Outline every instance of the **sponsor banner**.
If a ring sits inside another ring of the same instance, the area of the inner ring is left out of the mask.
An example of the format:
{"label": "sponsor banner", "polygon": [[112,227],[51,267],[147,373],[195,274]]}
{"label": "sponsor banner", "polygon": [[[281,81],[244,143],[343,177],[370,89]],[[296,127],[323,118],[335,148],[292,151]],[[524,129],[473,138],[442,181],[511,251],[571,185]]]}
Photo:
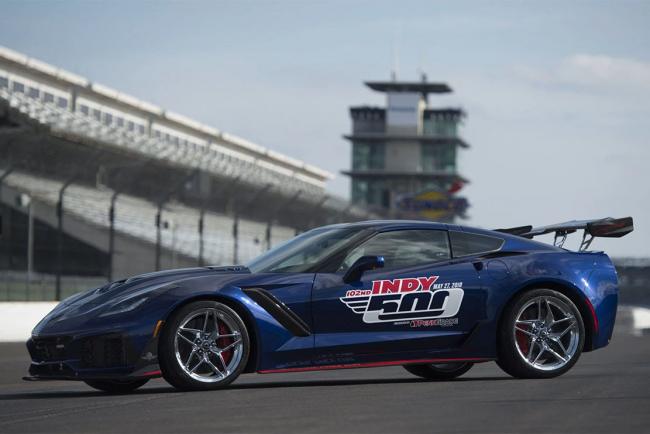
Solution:
{"label": "sponsor banner", "polygon": [[468,202],[466,198],[456,197],[450,193],[435,190],[431,190],[412,195],[406,195],[399,197],[396,203],[397,209],[406,212],[415,214],[421,217],[433,220],[437,220],[456,215],[463,215],[468,207]]}
{"label": "sponsor banner", "polygon": [[461,282],[450,282],[438,283],[439,276],[428,276],[423,277],[373,281],[370,289],[352,289],[347,291],[345,296],[339,299],[356,314],[362,315],[362,321],[369,324],[374,323],[391,322],[397,325],[402,324],[408,324],[412,327],[435,326],[451,326],[454,322],[427,322],[413,323],[414,320],[430,320],[454,317],[459,311],[464,295]]}

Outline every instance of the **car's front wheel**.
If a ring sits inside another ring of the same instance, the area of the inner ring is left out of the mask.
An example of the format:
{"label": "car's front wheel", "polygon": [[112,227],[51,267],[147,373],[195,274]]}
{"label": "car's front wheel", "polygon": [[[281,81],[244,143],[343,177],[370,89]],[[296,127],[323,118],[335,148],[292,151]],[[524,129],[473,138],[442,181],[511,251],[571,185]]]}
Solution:
{"label": "car's front wheel", "polygon": [[413,365],[405,365],[404,368],[409,372],[420,377],[431,380],[448,380],[456,378],[467,372],[473,365],[473,363],[461,362],[456,363],[423,364]]}
{"label": "car's front wheel", "polygon": [[585,339],[585,329],[580,312],[570,299],[558,291],[547,289],[537,289],[523,293],[517,297],[504,313],[499,332],[498,345],[499,352],[497,363],[506,373],[519,378],[551,378],[567,372],[577,361],[582,351]]}
{"label": "car's front wheel", "polygon": [[159,343],[159,359],[163,377],[176,388],[187,390],[206,390],[222,388],[234,381],[243,370],[247,362],[250,349],[250,339],[244,323],[234,310],[222,303],[214,301],[197,301],[184,306],[172,314],[165,324]]}

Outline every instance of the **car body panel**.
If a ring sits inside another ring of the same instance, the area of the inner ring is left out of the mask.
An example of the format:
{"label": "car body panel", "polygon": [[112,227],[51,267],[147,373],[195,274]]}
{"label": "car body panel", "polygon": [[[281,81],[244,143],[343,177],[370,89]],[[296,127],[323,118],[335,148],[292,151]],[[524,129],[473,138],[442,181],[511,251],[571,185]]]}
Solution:
{"label": "car body panel", "polygon": [[[236,310],[249,328],[255,347],[246,371],[279,372],[325,368],[387,365],[430,360],[493,360],[497,358],[496,338],[501,316],[508,303],[520,292],[533,287],[561,288],[578,306],[591,336],[585,352],[605,346],[611,337],[616,313],[618,287],[615,268],[603,252],[573,252],[513,235],[454,225],[414,221],[377,221],[348,225],[362,230],[378,232],[408,229],[452,230],[498,237],[504,241],[499,250],[396,270],[379,269],[366,272],[359,282],[344,283],[342,272],[321,271],[252,273],[244,267],[204,267],[152,273],[113,283],[72,297],[62,302],[35,327],[28,345],[33,361],[30,372],[35,378],[63,378],[72,379],[145,377],[161,375],[157,360],[158,336],[155,331],[176,309],[194,300],[207,299],[220,300]],[[372,294],[367,306],[382,306],[382,313],[355,312],[345,300],[349,291],[373,291],[378,281],[427,283],[417,278],[434,278],[427,294],[414,290],[419,295]],[[285,327],[277,312],[267,311],[246,292],[253,288],[264,291],[300,319],[308,331],[302,336]],[[425,298],[429,316],[419,319],[395,301],[407,298],[415,310]],[[98,348],[107,342],[119,349],[121,358],[113,366]],[[462,298],[456,312],[446,304],[461,294]],[[399,317],[403,313],[404,319],[378,320]]]}
{"label": "car body panel", "polygon": [[348,358],[363,357],[363,361],[381,354],[399,357],[401,353],[421,351],[428,357],[459,347],[476,322],[484,317],[486,295],[480,284],[478,273],[470,263],[443,263],[427,266],[414,267],[400,271],[399,279],[436,276],[436,284],[462,282],[464,291],[463,308],[459,313],[459,324],[441,328],[430,328],[418,326],[422,322],[402,320],[398,326],[391,322],[365,323],[362,315],[355,313],[340,300],[345,297],[347,291],[372,288],[372,281],[395,279],[395,271],[378,270],[364,274],[362,281],[353,285],[342,283],[341,276],[336,274],[318,275],[313,289],[315,343],[316,357],[321,358],[337,353],[346,354]]}

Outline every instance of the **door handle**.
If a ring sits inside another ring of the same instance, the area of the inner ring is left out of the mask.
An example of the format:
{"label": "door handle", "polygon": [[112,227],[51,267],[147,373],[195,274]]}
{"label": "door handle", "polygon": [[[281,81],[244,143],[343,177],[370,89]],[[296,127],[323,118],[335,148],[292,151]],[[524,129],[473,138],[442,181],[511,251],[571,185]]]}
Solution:
{"label": "door handle", "polygon": [[473,262],[472,264],[477,272],[483,270],[484,266],[483,262],[481,261],[476,261],[478,262]]}

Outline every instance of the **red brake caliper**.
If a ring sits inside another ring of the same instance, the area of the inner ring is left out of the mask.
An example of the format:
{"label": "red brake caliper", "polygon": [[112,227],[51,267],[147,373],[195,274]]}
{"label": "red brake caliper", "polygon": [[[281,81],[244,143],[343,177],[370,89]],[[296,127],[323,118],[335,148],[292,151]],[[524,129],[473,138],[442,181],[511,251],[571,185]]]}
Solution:
{"label": "red brake caliper", "polygon": [[527,354],[529,350],[530,337],[523,332],[519,330],[516,330],[516,337],[517,343],[519,347],[524,355],[528,355]]}
{"label": "red brake caliper", "polygon": [[[217,339],[217,345],[219,348],[223,348],[231,344],[235,340],[231,337],[224,337]],[[233,357],[234,347],[227,350],[222,353],[223,359],[227,365]],[[224,323],[221,320],[218,325],[219,330],[219,334],[230,334],[232,333]]]}

